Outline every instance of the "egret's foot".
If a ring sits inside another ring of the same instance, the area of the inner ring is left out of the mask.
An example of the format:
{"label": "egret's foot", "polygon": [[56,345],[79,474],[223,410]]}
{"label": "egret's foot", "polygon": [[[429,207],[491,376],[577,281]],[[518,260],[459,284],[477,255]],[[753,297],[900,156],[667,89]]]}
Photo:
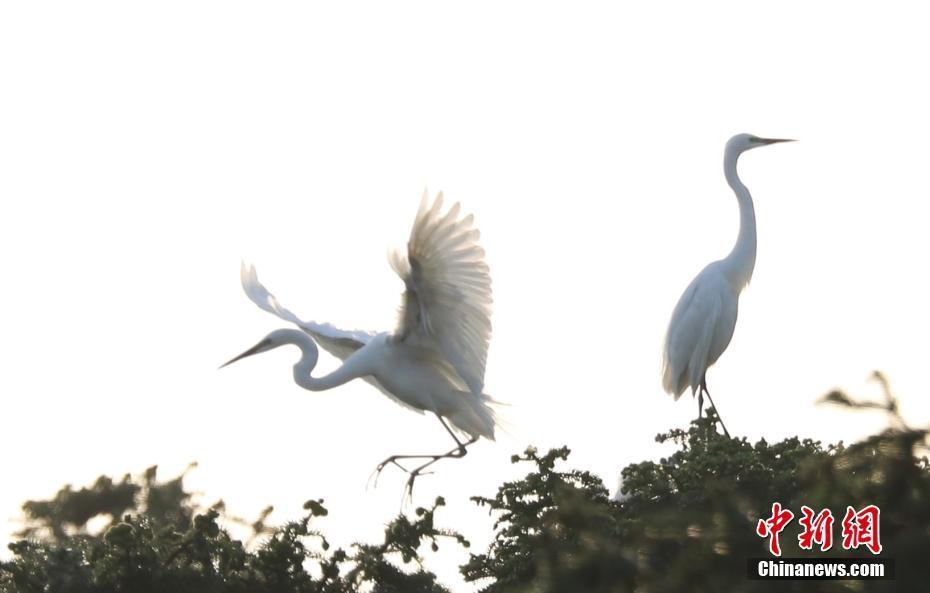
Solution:
{"label": "egret's foot", "polygon": [[[465,443],[457,442],[457,447],[443,454],[423,455],[396,455],[389,457],[380,463],[369,478],[369,484],[373,476],[377,487],[377,479],[384,468],[391,464],[395,465],[409,475],[408,479],[404,489],[404,495],[402,499],[401,509],[403,509],[404,502],[408,500],[412,501],[412,496],[413,486],[416,478],[422,475],[427,475],[433,472],[425,472],[424,470],[438,461],[442,459],[451,458],[463,458],[467,453],[467,446],[475,442],[478,437],[474,437]],[[397,461],[401,459],[418,459],[427,461],[412,470],[409,470]]]}
{"label": "egret's foot", "polygon": [[417,477],[431,474],[435,472],[426,472],[420,471],[421,467],[408,473],[409,477],[405,485],[403,501],[410,503],[412,503],[412,496],[414,484]]}
{"label": "egret's foot", "polygon": [[368,483],[374,482],[374,487],[377,487],[378,478],[385,467],[391,464],[395,465],[404,472],[409,474],[411,472],[397,461],[405,456],[395,455],[385,459],[385,460],[378,464],[369,477]]}

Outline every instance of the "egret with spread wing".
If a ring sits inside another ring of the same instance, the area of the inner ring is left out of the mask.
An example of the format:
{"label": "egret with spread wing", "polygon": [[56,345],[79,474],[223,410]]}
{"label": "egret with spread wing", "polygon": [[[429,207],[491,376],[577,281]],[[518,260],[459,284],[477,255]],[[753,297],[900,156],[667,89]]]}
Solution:
{"label": "egret with spread wing", "polygon": [[[441,192],[430,206],[425,192],[409,238],[406,254],[394,253],[390,263],[406,285],[396,331],[379,333],[340,330],[329,324],[303,321],[281,305],[258,280],[254,267],[242,265],[242,284],[247,295],[257,306],[295,325],[303,331],[284,329],[273,331],[253,347],[225,364],[288,344],[298,346],[303,354],[292,370],[296,384],[310,391],[328,390],[357,378],[366,380],[396,402],[414,411],[434,414],[455,442],[455,447],[445,453],[424,455],[392,455],[378,465],[376,472],[393,463],[410,474],[405,491],[411,494],[415,478],[439,459],[464,457],[467,447],[482,437],[493,440],[496,421],[491,398],[483,393],[486,358],[491,332],[490,316],[492,301],[490,275],[471,215],[461,218],[458,203],[443,214]],[[322,377],[311,376],[318,359],[318,345],[344,362],[338,369]],[[409,471],[397,461],[407,459],[425,461]]]}
{"label": "egret with spread wing", "polygon": [[[706,384],[706,373],[727,347],[732,337],[737,319],[738,299],[742,290],[749,282],[753,273],[756,255],[756,226],[753,202],[750,193],[737,175],[737,162],[740,155],[749,149],[790,140],[761,138],[747,134],[738,134],[727,141],[724,158],[724,171],[726,180],[736,195],[739,204],[740,222],[738,238],[730,253],[723,259],[708,264],[691,282],[676,305],[667,331],[663,355],[663,388],[677,400],[689,386],[693,397],[697,392],[700,418],[705,392],[714,406]],[[729,434],[721,419],[721,425],[725,433]]]}

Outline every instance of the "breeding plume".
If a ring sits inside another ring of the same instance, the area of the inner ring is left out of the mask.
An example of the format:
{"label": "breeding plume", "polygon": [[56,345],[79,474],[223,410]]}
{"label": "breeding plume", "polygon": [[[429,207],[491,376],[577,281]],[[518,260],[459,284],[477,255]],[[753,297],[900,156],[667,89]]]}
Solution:
{"label": "breeding plume", "polygon": [[[726,145],[724,157],[724,174],[738,201],[740,216],[739,234],[732,250],[725,258],[708,264],[692,281],[681,296],[673,312],[665,339],[663,369],[663,388],[677,400],[689,386],[693,397],[697,392],[700,418],[705,392],[718,414],[706,384],[706,370],[716,362],[731,341],[737,318],[739,294],[752,278],[756,255],[756,225],[753,203],[750,193],[737,175],[737,162],[740,155],[749,149],[790,140],[760,138],[749,134],[740,134],[731,138]],[[725,433],[729,434],[721,418],[721,425]]]}
{"label": "breeding plume", "polygon": [[[388,464],[395,464],[409,474],[405,492],[411,494],[415,478],[439,459],[464,457],[467,447],[482,437],[493,441],[496,421],[490,398],[483,393],[486,358],[491,332],[490,316],[492,303],[490,275],[471,215],[461,218],[459,203],[443,213],[441,192],[430,206],[425,192],[409,238],[406,252],[391,255],[391,264],[405,284],[398,326],[393,332],[342,331],[329,324],[301,320],[282,305],[259,281],[254,267],[242,265],[242,285],[248,297],[259,307],[295,325],[301,330],[281,329],[272,332],[253,347],[225,364],[288,344],[298,346],[303,354],[292,370],[296,384],[310,391],[324,391],[361,377],[396,402],[419,413],[434,414],[455,442],[455,447],[446,453],[426,455],[391,455],[375,468],[377,474]],[[318,345],[344,362],[338,369],[322,377],[311,376],[318,359]],[[397,462],[404,459],[424,461],[410,470]]]}

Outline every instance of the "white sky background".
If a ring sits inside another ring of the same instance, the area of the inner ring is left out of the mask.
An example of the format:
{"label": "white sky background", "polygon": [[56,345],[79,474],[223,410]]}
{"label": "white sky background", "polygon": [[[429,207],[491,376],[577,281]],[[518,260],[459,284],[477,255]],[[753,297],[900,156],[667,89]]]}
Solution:
{"label": "white sky background", "polygon": [[[13,529],[22,500],[50,496],[65,482],[86,485],[101,473],[137,472],[157,462],[167,477],[195,459],[201,464],[188,481],[209,502],[222,495],[241,516],[275,503],[279,520],[297,517],[303,500],[323,496],[333,511],[323,528],[343,543],[377,537],[398,507],[404,476],[387,470],[378,489],[364,488],[371,469],[389,453],[446,450],[448,438],[437,421],[402,410],[362,381],[320,395],[302,391],[290,381],[296,351],[279,350],[217,372],[216,366],[282,324],[247,301],[237,283],[240,257],[255,262],[266,285],[297,314],[351,328],[392,329],[402,287],[385,260],[388,248],[403,246],[424,186],[474,212],[493,277],[496,305],[486,391],[510,404],[511,432],[417,482],[418,504],[442,493],[450,503],[438,521],[464,530],[481,550],[491,522],[467,500],[516,475],[508,457],[527,445],[571,445],[573,465],[594,470],[613,488],[622,465],[660,455],[654,434],[687,423],[697,411],[690,397],[675,403],[659,387],[660,348],[668,318],[682,290],[703,265],[726,254],[737,236],[737,205],[722,176],[722,145],[737,131],[802,140],[747,153],[739,170],[755,199],[760,239],[755,278],[743,296],[735,338],[707,379],[731,431],[757,439],[796,435],[847,441],[883,427],[884,418],[813,406],[816,399],[837,385],[857,396],[878,394],[865,379],[874,368],[886,371],[913,423],[930,423],[924,384],[929,326],[926,262],[930,102],[926,73],[926,18],[901,3],[877,12],[846,2],[754,4],[746,3],[547,4],[343,3],[329,5],[165,2],[149,5],[4,3],[0,9],[0,239],[3,261],[0,355],[0,449],[3,453],[0,541]],[[446,546],[434,568],[450,583],[463,556]],[[336,366],[327,355],[319,370]]]}

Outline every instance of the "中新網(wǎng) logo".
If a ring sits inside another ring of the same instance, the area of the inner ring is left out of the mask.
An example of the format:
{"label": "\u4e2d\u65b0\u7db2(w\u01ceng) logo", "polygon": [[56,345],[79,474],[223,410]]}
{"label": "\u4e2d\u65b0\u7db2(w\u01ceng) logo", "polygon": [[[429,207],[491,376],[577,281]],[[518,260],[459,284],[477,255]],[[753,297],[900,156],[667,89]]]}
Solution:
{"label": "\u4e2d\u65b0\u7db2(w\u01ceng) logo", "polygon": [[[864,546],[873,554],[879,554],[882,549],[880,541],[880,509],[874,505],[868,505],[857,511],[848,505],[842,523],[842,546],[844,550],[852,550]],[[798,536],[799,548],[810,551],[816,543],[822,552],[833,548],[834,517],[830,509],[824,509],[817,513],[809,507],[805,505],[801,507],[802,516],[798,521],[803,530]],[[796,516],[791,510],[783,508],[779,502],[773,502],[771,510],[771,516],[767,519],[759,519],[756,529],[757,536],[769,539],[769,552],[775,556],[781,556],[779,537],[781,533]]]}

